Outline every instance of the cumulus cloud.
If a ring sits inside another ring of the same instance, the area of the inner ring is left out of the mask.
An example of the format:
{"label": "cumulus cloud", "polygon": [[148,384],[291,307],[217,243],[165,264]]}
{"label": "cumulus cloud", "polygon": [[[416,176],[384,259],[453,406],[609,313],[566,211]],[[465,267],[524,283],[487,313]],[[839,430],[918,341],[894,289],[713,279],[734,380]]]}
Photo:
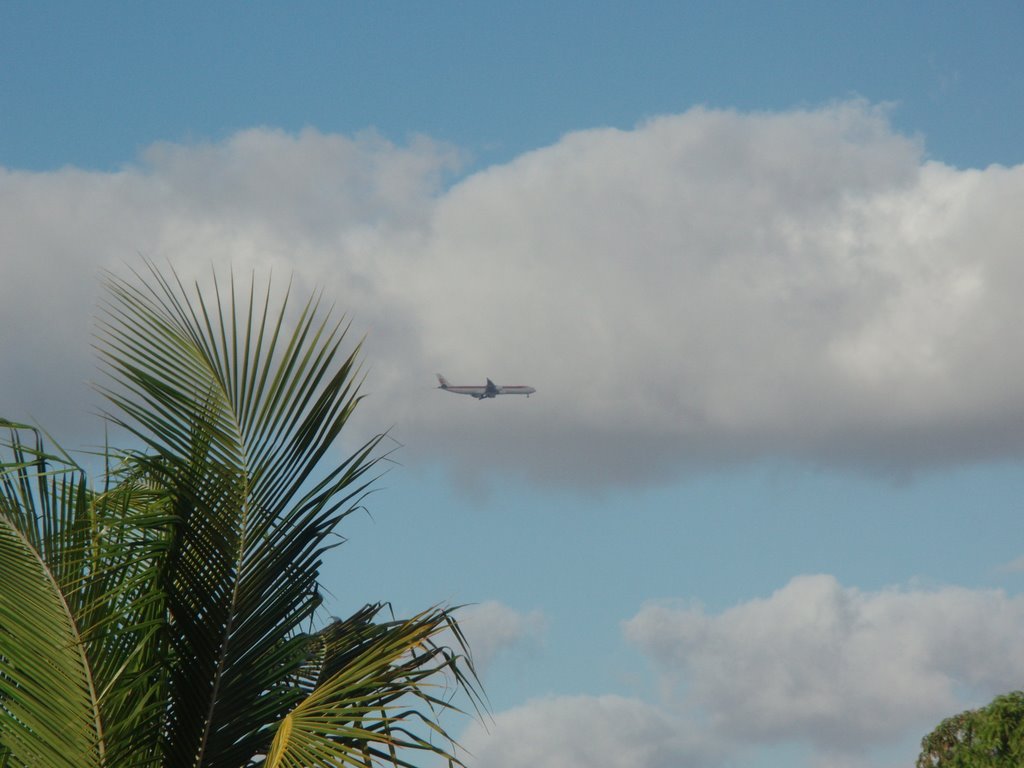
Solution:
{"label": "cumulus cloud", "polygon": [[[472,723],[459,740],[481,768],[534,766],[606,768],[685,765],[702,768],[730,765],[788,765],[812,768],[876,768],[910,764],[916,754],[920,738],[946,716],[986,702],[1024,680],[1024,653],[1018,641],[1024,629],[1024,597],[1009,597],[1000,591],[947,587],[931,590],[891,588],[869,592],[841,585],[832,575],[798,576],[766,598],[753,599],[713,615],[697,605],[652,601],[624,624],[625,637],[653,662],[662,695],[657,703],[618,695],[560,695],[537,699],[496,714],[492,721]],[[506,606],[482,607],[480,617],[499,616],[498,625],[522,626]],[[522,632],[497,630],[499,637],[520,637]]]}
{"label": "cumulus cloud", "polygon": [[458,621],[471,649],[476,670],[482,675],[497,656],[516,647],[522,648],[535,644],[541,640],[546,628],[546,621],[541,611],[520,612],[498,601],[491,600],[466,606],[458,610]]}
{"label": "cumulus cloud", "polygon": [[767,598],[750,601],[712,616],[698,606],[649,604],[624,625],[627,637],[653,659],[676,697],[705,712],[715,731],[730,739],[751,744],[808,743],[830,758],[823,764],[842,764],[866,749],[914,735],[919,738],[944,717],[1013,687],[1024,678],[1024,653],[1019,640],[1024,627],[1024,597],[1008,597],[1000,591],[976,591],[952,587],[932,591],[892,590],[865,592],[840,585],[831,575],[799,576]]}
{"label": "cumulus cloud", "polygon": [[[323,288],[368,336],[369,390],[364,415],[379,428],[392,425],[408,460],[442,454],[470,473],[509,468],[550,483],[588,486],[666,478],[686,467],[780,456],[839,466],[912,468],[1019,455],[1024,445],[1024,355],[1015,341],[1024,313],[1014,289],[1022,282],[1024,167],[958,170],[927,159],[921,141],[893,132],[883,111],[860,101],[807,110],[753,114],[699,109],[651,120],[629,130],[598,129],[576,132],[503,165],[481,169],[445,186],[460,160],[456,151],[421,138],[399,147],[379,139],[253,129],[212,145],[158,145],[118,173],[0,171],[0,327],[2,411],[17,416],[27,411],[60,434],[90,372],[88,331],[100,268],[133,262],[137,252],[172,261],[187,277],[207,272],[210,263],[295,277],[299,289]],[[537,396],[480,403],[433,390],[435,370],[459,380],[533,384]]]}
{"label": "cumulus cloud", "polygon": [[474,724],[460,740],[471,756],[473,764],[481,768],[660,768],[680,765],[708,768],[720,764],[720,753],[695,728],[691,728],[657,708],[635,699],[609,695],[605,696],[565,696],[540,699],[498,714],[490,725]]}
{"label": "cumulus cloud", "polygon": [[[918,465],[1017,452],[1021,445],[1023,362],[1012,341],[1021,313],[1010,287],[1019,276],[1017,207],[1024,193],[1024,168],[963,172],[923,160],[920,145],[891,131],[881,113],[856,104],[806,113],[748,115],[700,110],[652,121],[632,131],[597,130],[568,135],[559,144],[474,175],[440,200],[427,259],[405,266],[419,292],[427,353],[450,368],[468,362],[518,373],[541,390],[530,412],[507,408],[496,453],[543,476],[622,480],[693,462],[733,461],[778,454],[849,465]],[[455,451],[471,423],[446,409],[417,409],[420,423],[444,434]]]}
{"label": "cumulus cloud", "polygon": [[[97,436],[97,425],[82,418],[97,402],[87,384],[97,378],[90,347],[103,270],[142,269],[139,253],[161,264],[169,261],[187,282],[197,279],[207,283],[212,267],[224,276],[230,267],[245,275],[251,270],[282,285],[293,279],[298,293],[307,295],[320,288],[351,317],[364,320],[356,332],[363,332],[374,319],[399,322],[402,307],[388,306],[367,262],[379,257],[372,244],[381,238],[400,242],[401,232],[423,226],[431,214],[443,174],[458,164],[453,150],[421,138],[399,148],[371,134],[350,138],[307,130],[295,136],[268,129],[252,129],[217,145],[154,145],[137,162],[115,173],[85,172],[70,168],[44,174],[0,169],[0,346],[5,358],[0,370],[0,413],[10,418],[33,418],[58,435]],[[407,352],[396,342],[388,349],[400,356]],[[382,334],[393,342],[406,337]]]}

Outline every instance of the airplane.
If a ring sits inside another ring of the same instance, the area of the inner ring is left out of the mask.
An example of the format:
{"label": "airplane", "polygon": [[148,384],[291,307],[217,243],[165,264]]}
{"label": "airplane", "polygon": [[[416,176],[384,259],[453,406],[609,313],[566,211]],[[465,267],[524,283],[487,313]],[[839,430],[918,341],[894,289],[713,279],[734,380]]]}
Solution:
{"label": "airplane", "polygon": [[487,398],[494,398],[500,394],[516,394],[528,396],[536,391],[534,387],[521,385],[496,385],[488,378],[485,386],[462,386],[450,385],[446,378],[440,374],[436,374],[441,389],[453,393],[469,395],[479,400]]}

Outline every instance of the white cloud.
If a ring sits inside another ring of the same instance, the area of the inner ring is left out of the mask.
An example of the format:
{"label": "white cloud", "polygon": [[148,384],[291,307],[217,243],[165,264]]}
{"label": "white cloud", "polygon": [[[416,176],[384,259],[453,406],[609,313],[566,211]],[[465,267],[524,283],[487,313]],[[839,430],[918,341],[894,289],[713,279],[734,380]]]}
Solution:
{"label": "white cloud", "polygon": [[[141,269],[140,253],[162,264],[168,259],[185,279],[207,280],[212,267],[272,275],[282,287],[292,276],[302,297],[321,287],[357,324],[358,333],[377,318],[401,323],[402,308],[389,303],[370,266],[378,256],[377,241],[401,242],[402,232],[423,226],[430,217],[443,172],[456,166],[452,150],[422,139],[400,148],[369,134],[353,139],[306,130],[295,137],[265,128],[240,132],[223,144],[191,146],[160,144],[147,149],[140,164],[109,174],[66,169],[45,174],[0,170],[0,346],[5,358],[0,370],[0,413],[10,418],[32,417],[57,434],[102,439],[97,424],[85,421],[88,382],[97,379],[89,344],[103,270]],[[407,351],[398,343],[385,347],[400,356]],[[405,336],[383,333],[394,342]]]}
{"label": "white cloud", "polygon": [[[657,703],[616,695],[560,695],[536,699],[495,715],[493,722],[473,723],[459,739],[480,768],[533,766],[606,768],[685,765],[700,768],[728,765],[821,768],[886,768],[913,763],[921,737],[945,717],[985,702],[1024,680],[1024,651],[1018,641],[1024,631],[1024,597],[1010,597],[999,591],[948,587],[932,590],[892,588],[868,592],[840,585],[832,575],[799,576],[767,597],[748,601],[714,615],[697,606],[666,602],[648,604],[623,625],[627,639],[653,661],[662,697]],[[497,616],[508,610],[497,605]]]}
{"label": "white cloud", "polygon": [[[402,266],[420,306],[425,354],[450,368],[493,370],[525,379],[540,388],[536,404],[499,414],[502,438],[494,453],[550,479],[623,480],[682,464],[782,454],[823,462],[914,465],[1019,450],[1023,434],[1009,424],[1021,424],[1023,360],[1012,340],[1022,313],[1009,287],[1018,275],[1017,241],[1024,231],[1014,212],[1024,193],[1024,168],[965,173],[922,160],[918,144],[890,132],[883,116],[858,104],[814,112],[766,115],[695,111],[650,122],[633,131],[597,130],[568,135],[560,143],[468,178],[440,200],[427,257]],[[480,425],[480,414],[423,408],[414,403],[423,432],[446,434],[448,451],[478,451],[464,436]]]}
{"label": "white cloud", "polygon": [[609,696],[566,696],[541,699],[498,714],[486,728],[477,723],[471,726],[459,741],[471,755],[471,763],[478,768],[660,768],[685,765],[694,768],[707,768],[721,764],[718,752],[699,732],[656,708],[635,699]]}
{"label": "white cloud", "polygon": [[482,676],[497,656],[514,648],[528,647],[537,643],[541,640],[546,629],[546,621],[541,611],[520,612],[498,601],[490,600],[466,606],[456,613],[461,630],[467,638],[477,672]]}
{"label": "white cloud", "polygon": [[807,742],[829,758],[824,764],[838,764],[874,747],[925,733],[941,719],[967,707],[964,697],[980,703],[1019,684],[1024,677],[1024,652],[1019,641],[1024,629],[1024,597],[1008,597],[1000,591],[976,591],[951,587],[930,592],[893,590],[868,593],[839,585],[832,576],[800,576],[765,599],[752,600],[716,615],[707,615],[700,607],[663,604],[649,604],[626,624],[626,636],[655,661],[668,687],[688,705],[704,711],[718,734],[733,741],[757,744]]}
{"label": "white cloud", "polygon": [[[853,101],[814,110],[755,115],[699,109],[650,121],[630,131],[602,129],[574,133],[503,166],[482,169],[446,190],[442,180],[459,160],[452,150],[421,139],[399,147],[378,139],[252,129],[214,146],[157,145],[119,173],[0,171],[0,350],[0,412],[17,417],[28,411],[59,434],[80,429],[81,381],[92,378],[88,330],[101,267],[134,263],[136,252],[172,260],[185,276],[206,273],[210,263],[295,275],[299,289],[323,288],[368,336],[369,390],[363,414],[373,428],[394,425],[406,459],[442,454],[470,473],[510,467],[551,483],[590,486],[665,477],[685,467],[779,455],[841,466],[910,468],[1020,454],[1024,441],[1024,357],[1016,338],[1024,313],[1015,288],[1024,281],[1019,245],[1023,236],[1024,167],[961,171],[924,159],[921,143],[892,132],[883,111]],[[481,403],[436,392],[431,375],[438,370],[461,380],[534,384],[536,397]]]}

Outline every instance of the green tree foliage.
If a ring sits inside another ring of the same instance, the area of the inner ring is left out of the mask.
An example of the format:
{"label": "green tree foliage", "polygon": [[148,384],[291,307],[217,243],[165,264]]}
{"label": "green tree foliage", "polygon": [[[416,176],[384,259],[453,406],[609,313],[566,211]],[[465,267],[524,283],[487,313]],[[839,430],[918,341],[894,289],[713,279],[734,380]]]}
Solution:
{"label": "green tree foliage", "polygon": [[[381,436],[371,439],[339,462],[331,452],[359,400],[358,346],[343,354],[346,327],[312,300],[292,312],[287,295],[276,303],[270,289],[216,285],[208,295],[149,265],[149,271],[128,281],[110,277],[97,344],[109,379],[102,390],[113,406],[110,420],[133,436],[137,450],[105,450],[106,471],[97,485],[69,455],[48,447],[37,429],[0,420],[0,535],[0,766],[11,768],[197,768],[410,765],[416,754],[435,754],[459,762],[440,720],[458,695],[475,706],[481,703],[462,635],[449,609],[434,607],[405,620],[393,618],[384,604],[368,604],[347,618],[319,622],[321,557],[337,542],[336,527],[359,505],[372,480]],[[381,568],[392,567],[382,551]]]}
{"label": "green tree foliage", "polygon": [[1016,691],[995,698],[990,704],[982,708],[966,711],[945,720],[922,740],[922,750],[916,764],[918,768],[1019,768],[1024,765],[1024,692]]}

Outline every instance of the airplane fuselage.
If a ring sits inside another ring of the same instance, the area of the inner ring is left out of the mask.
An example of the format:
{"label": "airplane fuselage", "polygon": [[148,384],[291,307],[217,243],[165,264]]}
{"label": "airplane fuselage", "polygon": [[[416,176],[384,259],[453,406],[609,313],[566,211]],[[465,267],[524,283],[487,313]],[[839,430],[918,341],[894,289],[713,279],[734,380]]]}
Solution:
{"label": "airplane fuselage", "polygon": [[498,395],[509,394],[524,395],[528,397],[536,391],[534,387],[522,385],[496,385],[488,378],[485,386],[461,385],[450,385],[443,375],[437,374],[440,389],[449,392],[468,395],[480,400],[494,398]]}

